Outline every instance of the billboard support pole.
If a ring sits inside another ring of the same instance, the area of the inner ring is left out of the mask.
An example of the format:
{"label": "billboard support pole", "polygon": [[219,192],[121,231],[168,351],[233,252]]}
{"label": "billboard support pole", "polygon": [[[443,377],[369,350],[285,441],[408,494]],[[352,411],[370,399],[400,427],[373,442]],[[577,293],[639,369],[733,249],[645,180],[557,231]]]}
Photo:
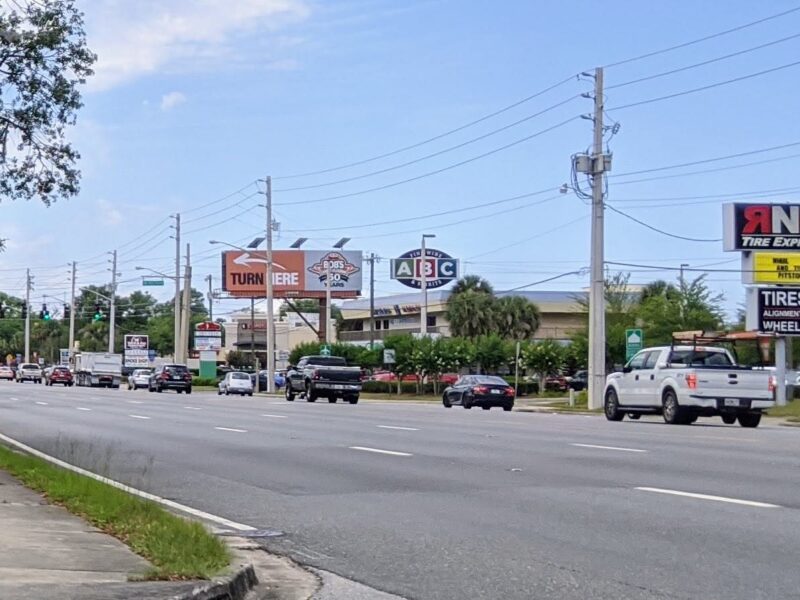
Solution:
{"label": "billboard support pole", "polygon": [[369,332],[370,336],[370,350],[374,349],[375,337],[375,291],[374,287],[375,279],[374,275],[376,255],[372,252],[369,257],[370,267],[370,328]]}
{"label": "billboard support pole", "polygon": [[326,308],[325,315],[326,319],[325,324],[325,340],[326,344],[332,344],[332,338],[331,322],[332,312],[331,285],[331,279],[330,258],[326,262]]}
{"label": "billboard support pole", "polygon": [[272,195],[271,176],[266,176],[266,278],[266,317],[267,325],[266,332],[266,340],[267,358],[266,362],[267,378],[267,393],[274,393],[275,350],[274,321],[273,292],[273,265],[272,246],[273,240]]}
{"label": "billboard support pole", "polygon": [[786,337],[780,336],[775,338],[775,375],[776,379],[775,386],[775,395],[776,405],[781,406],[785,406],[787,402],[786,393],[786,364],[787,360],[786,345]]}

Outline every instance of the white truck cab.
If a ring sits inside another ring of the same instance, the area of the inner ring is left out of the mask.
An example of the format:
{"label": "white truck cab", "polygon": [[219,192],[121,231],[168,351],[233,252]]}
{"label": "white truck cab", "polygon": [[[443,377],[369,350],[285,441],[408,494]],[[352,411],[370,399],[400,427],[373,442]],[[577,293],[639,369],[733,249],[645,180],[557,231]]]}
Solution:
{"label": "white truck cab", "polygon": [[661,414],[666,422],[672,424],[691,424],[701,416],[720,416],[727,425],[738,421],[742,427],[758,427],[763,411],[774,406],[775,378],[769,371],[737,365],[733,355],[726,348],[693,344],[655,347],[645,349],[633,356],[621,373],[610,374],[607,378],[604,400],[604,411],[608,420],[621,421],[626,414],[635,420],[643,414]]}

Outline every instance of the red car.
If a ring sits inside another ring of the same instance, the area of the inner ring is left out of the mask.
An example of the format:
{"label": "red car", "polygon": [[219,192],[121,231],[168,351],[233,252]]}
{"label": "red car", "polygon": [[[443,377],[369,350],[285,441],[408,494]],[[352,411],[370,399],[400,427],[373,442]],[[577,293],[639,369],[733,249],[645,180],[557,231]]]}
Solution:
{"label": "red car", "polygon": [[545,380],[545,389],[548,391],[553,391],[564,392],[569,389],[569,382],[562,376],[548,376]]}
{"label": "red car", "polygon": [[45,378],[45,384],[51,386],[55,383],[63,384],[65,386],[71,386],[74,384],[72,372],[66,367],[54,367]]}

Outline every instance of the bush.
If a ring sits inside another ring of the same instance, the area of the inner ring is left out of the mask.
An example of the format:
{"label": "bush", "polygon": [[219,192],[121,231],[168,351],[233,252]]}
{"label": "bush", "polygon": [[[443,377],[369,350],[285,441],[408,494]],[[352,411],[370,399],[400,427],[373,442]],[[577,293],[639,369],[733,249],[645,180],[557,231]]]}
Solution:
{"label": "bush", "polygon": [[216,378],[201,377],[195,376],[192,380],[192,386],[208,386],[212,387],[217,386],[220,380]]}
{"label": "bush", "polygon": [[[362,385],[362,391],[368,393],[397,394],[397,382],[373,381],[365,381]],[[401,382],[401,394],[407,394],[414,395],[418,393],[416,382]],[[424,387],[424,394],[434,394],[434,388],[433,383],[426,383]],[[440,392],[447,386],[440,384],[439,387]]]}

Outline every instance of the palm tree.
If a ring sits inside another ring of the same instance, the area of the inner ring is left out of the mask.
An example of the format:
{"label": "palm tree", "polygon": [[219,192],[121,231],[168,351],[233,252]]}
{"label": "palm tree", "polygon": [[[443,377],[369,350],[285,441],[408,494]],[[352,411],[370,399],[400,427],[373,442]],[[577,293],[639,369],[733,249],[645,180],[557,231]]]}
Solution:
{"label": "palm tree", "polygon": [[483,335],[487,335],[493,331],[495,326],[495,313],[494,308],[495,300],[492,295],[472,290],[467,290],[448,298],[447,316],[452,334],[457,337],[475,338]]}
{"label": "palm tree", "polygon": [[539,328],[540,322],[540,314],[537,306],[522,296],[503,296],[495,302],[495,322],[499,334],[506,339],[520,340],[531,339]]}
{"label": "palm tree", "polygon": [[492,285],[486,280],[476,275],[466,275],[457,281],[451,291],[450,299],[451,298],[467,291],[473,291],[490,295],[495,294]]}

